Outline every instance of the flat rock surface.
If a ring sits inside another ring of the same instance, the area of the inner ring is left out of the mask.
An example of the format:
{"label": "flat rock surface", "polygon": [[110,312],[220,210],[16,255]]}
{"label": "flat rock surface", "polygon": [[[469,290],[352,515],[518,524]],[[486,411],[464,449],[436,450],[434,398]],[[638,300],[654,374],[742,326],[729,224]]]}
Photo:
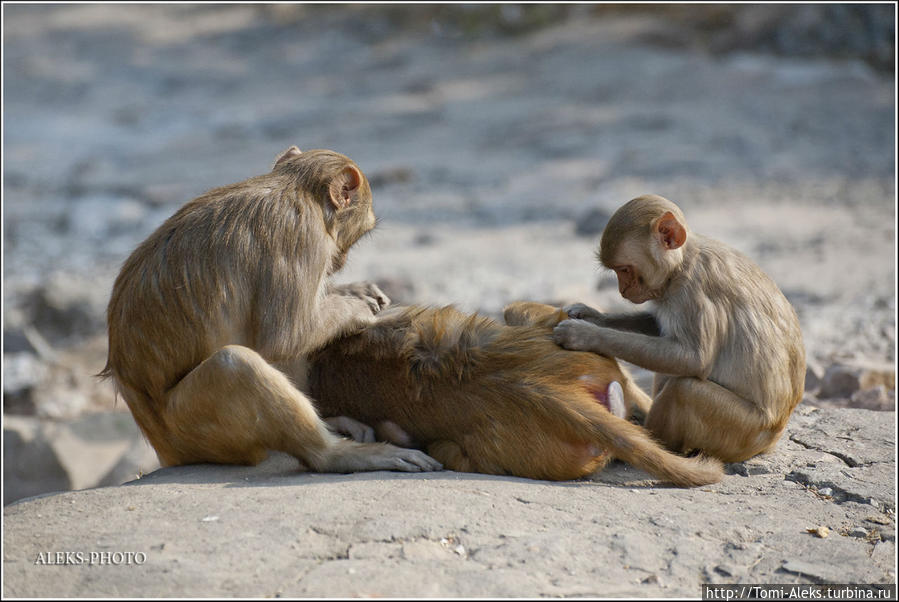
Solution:
{"label": "flat rock surface", "polygon": [[201,465],[159,470],[124,486],[77,491],[22,501],[4,508],[4,595],[46,597],[101,596],[360,596],[609,596],[700,596],[700,583],[895,583],[895,412],[800,407],[774,453],[728,467],[730,474],[718,485],[688,490],[669,487],[624,464],[617,463],[591,480],[560,483],[452,472],[409,474],[383,472],[337,475],[300,473],[293,458],[276,454],[257,468]]}

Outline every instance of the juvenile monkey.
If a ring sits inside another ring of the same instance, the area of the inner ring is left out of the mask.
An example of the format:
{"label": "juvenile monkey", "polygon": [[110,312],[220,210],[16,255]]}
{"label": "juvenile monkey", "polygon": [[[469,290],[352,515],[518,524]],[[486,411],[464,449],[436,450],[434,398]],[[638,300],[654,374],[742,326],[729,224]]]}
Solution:
{"label": "juvenile monkey", "polygon": [[565,351],[552,342],[552,326],[567,316],[555,307],[523,303],[506,308],[505,317],[514,326],[502,325],[484,316],[463,314],[451,308],[396,307],[385,310],[363,331],[334,340],[310,356],[310,390],[322,415],[342,415],[371,425],[395,442],[421,447],[446,467],[458,471],[505,474],[538,479],[565,480],[592,474],[616,457],[680,486],[695,486],[719,481],[723,472],[718,460],[682,457],[664,450],[643,428],[624,419],[634,405],[646,406],[650,401],[614,360],[593,354]]}
{"label": "juvenile monkey", "polygon": [[419,451],[382,444],[360,444],[331,434],[300,387],[305,386],[305,356],[332,338],[364,327],[388,300],[375,285],[361,283],[339,288],[330,284],[330,275],[342,267],[350,247],[375,225],[369,184],[359,168],[349,158],[328,150],[301,151],[293,146],[280,155],[270,173],[210,191],[183,206],[132,253],[116,279],[108,309],[109,355],[103,375],[111,378],[164,465],[204,462],[256,464],[271,450],[287,451],[318,472],[344,472],[382,469],[416,471],[439,469],[439,464]]}
{"label": "juvenile monkey", "polygon": [[672,202],[657,195],[647,195],[629,201],[612,216],[602,235],[598,257],[604,266],[616,272],[621,295],[635,304],[654,301],[651,313],[609,316],[579,304],[566,308],[572,319],[561,322],[553,331],[556,342],[568,349],[591,351],[615,357],[656,372],[653,390],[654,401],[646,421],[647,428],[676,452],[699,450],[731,463],[744,460],[773,448],[804,392],[805,352],[797,314],[774,282],[751,260],[724,244],[690,231],[681,210]]}

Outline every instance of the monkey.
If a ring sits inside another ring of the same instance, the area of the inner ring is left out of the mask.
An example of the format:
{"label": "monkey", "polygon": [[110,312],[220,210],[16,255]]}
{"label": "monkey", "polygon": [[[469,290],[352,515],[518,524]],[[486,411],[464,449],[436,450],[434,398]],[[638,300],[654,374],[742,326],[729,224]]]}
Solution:
{"label": "monkey", "polygon": [[565,308],[571,319],[560,322],[554,330],[554,341],[568,349],[588,351],[611,356],[655,372],[652,404],[644,425],[672,450],[684,454],[696,449],[727,462],[739,462],[774,448],[804,391],[805,351],[797,313],[775,283],[749,258],[725,244],[691,231],[679,206],[659,195],[646,195],[631,200],[615,212],[602,233],[597,257],[601,264],[616,273],[621,296],[635,304],[652,301],[649,312],[609,316],[579,303]]}
{"label": "monkey", "polygon": [[563,350],[552,341],[552,326],[568,316],[558,308],[534,303],[515,303],[504,309],[505,325],[478,313],[467,315],[451,307],[396,306],[383,310],[365,329],[335,339],[310,355],[309,388],[321,415],[341,415],[375,427],[374,431],[398,444],[419,447],[445,467],[456,471],[515,476],[546,480],[569,480],[587,476],[604,467],[614,456],[678,486],[695,486],[716,482],[723,476],[722,465],[712,458],[687,458],[668,452],[641,427],[625,419],[636,406],[647,406],[651,400],[612,359],[593,354]]}
{"label": "monkey", "polygon": [[134,250],[124,263],[114,283],[107,311],[109,346],[106,366],[99,376],[111,379],[164,466],[204,462],[255,465],[273,449],[293,455],[306,467],[319,472],[348,472],[372,470],[438,471],[441,465],[420,451],[379,443],[364,444],[335,435],[321,418],[306,393],[306,356],[330,339],[363,328],[390,301],[376,285],[365,283],[336,286],[330,279],[344,264],[350,247],[375,226],[370,185],[358,166],[350,158],[330,150],[301,151],[294,145],[279,155],[269,173],[211,190],[185,204]]}

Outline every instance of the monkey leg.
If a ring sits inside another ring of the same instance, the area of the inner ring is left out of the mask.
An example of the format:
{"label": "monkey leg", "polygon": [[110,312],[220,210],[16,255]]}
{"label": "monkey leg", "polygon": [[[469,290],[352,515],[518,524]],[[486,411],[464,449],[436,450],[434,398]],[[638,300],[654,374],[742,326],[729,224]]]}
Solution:
{"label": "monkey leg", "polygon": [[381,441],[385,441],[397,446],[407,448],[421,448],[420,443],[413,438],[403,429],[397,424],[391,421],[382,421],[375,424],[374,430],[377,440]]}
{"label": "monkey leg", "polygon": [[459,472],[480,472],[490,474],[501,474],[503,472],[478,470],[478,466],[469,457],[458,443],[448,440],[439,440],[431,443],[426,447],[429,455],[443,464],[447,469]]}
{"label": "monkey leg", "polygon": [[439,463],[417,450],[403,449],[384,443],[359,443],[341,438],[330,432],[310,401],[294,386],[284,374],[270,365],[256,352],[246,347],[230,345],[215,352],[180,381],[169,395],[166,419],[178,457],[167,463],[184,463],[205,462],[255,464],[262,460],[269,449],[283,451],[296,457],[317,472],[349,472],[371,470],[423,471],[440,469]]}
{"label": "monkey leg", "polygon": [[765,451],[776,443],[781,431],[772,428],[772,420],[755,404],[712,382],[690,377],[657,377],[654,387],[656,396],[647,417],[645,427],[674,451],[682,453],[697,449],[727,462],[740,462]]}

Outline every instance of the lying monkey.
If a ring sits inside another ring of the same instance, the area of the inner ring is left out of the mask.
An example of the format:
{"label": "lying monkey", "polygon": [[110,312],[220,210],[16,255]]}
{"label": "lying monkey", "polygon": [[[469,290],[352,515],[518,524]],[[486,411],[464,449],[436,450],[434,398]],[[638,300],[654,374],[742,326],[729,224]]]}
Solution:
{"label": "lying monkey", "polygon": [[643,428],[627,421],[624,416],[635,407],[645,411],[650,401],[614,360],[593,354],[565,351],[552,342],[552,326],[568,316],[554,307],[520,302],[505,309],[506,326],[480,315],[465,315],[451,308],[396,307],[385,310],[361,332],[337,338],[310,356],[309,387],[322,416],[347,416],[366,424],[393,424],[408,436],[407,445],[420,447],[447,468],[459,471],[514,475],[536,479],[565,480],[591,475],[615,457],[680,486],[696,486],[716,482],[722,477],[722,465],[714,459],[680,457],[661,448]]}

